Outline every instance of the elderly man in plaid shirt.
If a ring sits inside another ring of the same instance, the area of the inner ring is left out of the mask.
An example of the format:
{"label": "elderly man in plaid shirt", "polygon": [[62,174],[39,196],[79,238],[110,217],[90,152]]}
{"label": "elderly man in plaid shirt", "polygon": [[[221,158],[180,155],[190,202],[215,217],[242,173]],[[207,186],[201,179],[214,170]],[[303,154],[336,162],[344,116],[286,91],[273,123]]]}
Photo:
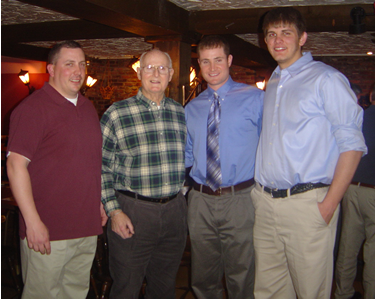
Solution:
{"label": "elderly man in plaid shirt", "polygon": [[187,208],[185,198],[180,191],[183,187],[185,174],[184,157],[186,134],[186,127],[183,107],[172,99],[166,97],[164,93],[173,75],[172,63],[168,54],[155,49],[142,54],[137,74],[143,85],[136,96],[114,103],[105,113],[101,120],[103,139],[102,186],[102,201],[110,219],[108,227],[110,270],[113,281],[110,298],[137,298],[145,277],[147,282],[146,291],[146,298],[175,298],[175,278],[186,242],[187,226],[186,220]]}

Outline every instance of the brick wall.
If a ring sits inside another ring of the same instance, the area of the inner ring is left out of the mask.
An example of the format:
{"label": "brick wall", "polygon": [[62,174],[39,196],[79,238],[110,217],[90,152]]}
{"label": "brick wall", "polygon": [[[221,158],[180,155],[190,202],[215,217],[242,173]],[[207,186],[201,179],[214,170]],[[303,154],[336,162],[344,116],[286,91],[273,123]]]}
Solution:
{"label": "brick wall", "polygon": [[315,60],[321,61],[337,69],[341,72],[348,78],[350,82],[354,83],[360,86],[362,90],[362,95],[368,95],[372,86],[375,82],[375,56],[369,56],[355,57],[351,56],[339,57],[330,56],[328,57],[314,57]]}
{"label": "brick wall", "polygon": [[[91,59],[90,64],[87,69],[87,73],[98,80],[96,84],[86,92],[86,96],[92,101],[97,110],[98,114],[100,117],[113,102],[119,101],[135,95],[141,85],[134,70],[128,67],[130,60],[126,59],[110,60],[101,60]],[[101,93],[101,88],[107,87],[108,85],[114,88],[112,96],[110,99],[104,99]]]}
{"label": "brick wall", "polygon": [[250,85],[254,85],[255,83],[255,78],[257,74],[256,71],[246,68],[233,65],[232,64],[230,74],[233,80],[237,82],[244,83]]}

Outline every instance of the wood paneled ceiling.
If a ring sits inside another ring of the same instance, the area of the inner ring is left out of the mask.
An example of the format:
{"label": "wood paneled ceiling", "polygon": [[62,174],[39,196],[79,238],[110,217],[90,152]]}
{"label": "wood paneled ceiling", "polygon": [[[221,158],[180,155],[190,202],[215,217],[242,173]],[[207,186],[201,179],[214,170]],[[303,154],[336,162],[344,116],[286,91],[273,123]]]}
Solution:
{"label": "wood paneled ceiling", "polygon": [[[205,34],[225,34],[230,41],[235,64],[251,68],[268,67],[275,64],[265,47],[259,29],[260,19],[270,8],[280,6],[294,6],[301,11],[307,21],[309,38],[305,48],[315,55],[364,55],[368,51],[375,51],[375,21],[373,1],[340,0],[258,0],[252,1],[242,0],[75,0],[1,0],[2,56],[6,56],[36,60],[44,60],[49,47],[57,41],[72,39],[79,41],[84,48],[87,55],[94,58],[107,59],[118,59],[138,56],[144,51],[152,47],[151,42],[157,40],[180,40],[194,45]],[[366,16],[363,20],[368,31],[361,34],[348,34],[349,25],[353,22],[350,16],[351,9],[359,6],[365,10]]]}

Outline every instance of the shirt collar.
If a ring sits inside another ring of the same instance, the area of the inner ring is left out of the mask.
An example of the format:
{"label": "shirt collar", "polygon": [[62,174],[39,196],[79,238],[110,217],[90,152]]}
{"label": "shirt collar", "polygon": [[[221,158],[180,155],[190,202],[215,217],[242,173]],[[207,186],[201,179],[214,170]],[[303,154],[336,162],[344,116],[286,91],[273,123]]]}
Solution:
{"label": "shirt collar", "polygon": [[283,72],[287,72],[293,77],[302,71],[309,62],[314,61],[310,52],[303,52],[301,57],[291,65],[288,67],[282,70],[280,68],[278,65],[274,72],[275,73],[279,75]]}
{"label": "shirt collar", "polygon": [[219,95],[220,99],[224,98],[225,96],[232,87],[234,83],[234,82],[230,75],[226,83],[217,90],[215,91],[210,87],[207,88],[208,93],[208,97],[210,101],[214,96],[214,92],[215,92]]}
{"label": "shirt collar", "polygon": [[[148,108],[155,105],[156,104],[156,103],[144,96],[142,92],[142,88],[139,88],[138,92],[136,96],[137,100],[139,101]],[[160,103],[160,107],[164,108],[165,106],[166,98],[164,94],[163,97],[163,98]],[[155,104],[153,104],[154,102]]]}
{"label": "shirt collar", "polygon": [[[67,103],[72,104],[71,102],[62,95],[53,87],[48,83],[50,82],[45,82],[44,86],[45,90],[53,101],[60,105],[66,105]],[[83,101],[84,97],[78,92],[77,104],[76,107],[77,107],[83,104]]]}

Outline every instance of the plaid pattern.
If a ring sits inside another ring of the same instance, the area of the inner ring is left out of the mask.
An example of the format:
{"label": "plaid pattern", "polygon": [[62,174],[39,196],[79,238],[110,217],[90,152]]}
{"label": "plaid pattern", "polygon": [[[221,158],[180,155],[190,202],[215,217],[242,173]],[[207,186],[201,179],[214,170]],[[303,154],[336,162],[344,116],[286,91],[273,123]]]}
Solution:
{"label": "plaid pattern", "polygon": [[180,104],[169,98],[163,98],[159,109],[155,103],[147,99],[140,90],[136,96],[114,103],[104,114],[101,120],[101,125],[103,137],[102,180],[102,200],[107,214],[116,209],[120,208],[115,195],[115,190],[128,190],[145,196],[157,198],[173,195],[179,192],[184,183],[185,169],[184,161],[185,155],[186,129],[184,110]]}

